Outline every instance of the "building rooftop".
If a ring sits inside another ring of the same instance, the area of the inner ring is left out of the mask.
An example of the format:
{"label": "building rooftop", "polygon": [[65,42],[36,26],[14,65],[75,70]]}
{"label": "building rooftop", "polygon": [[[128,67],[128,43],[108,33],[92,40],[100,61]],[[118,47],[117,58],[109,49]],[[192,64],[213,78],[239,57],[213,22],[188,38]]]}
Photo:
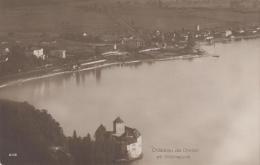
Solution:
{"label": "building rooftop", "polygon": [[112,122],[117,123],[124,123],[124,121],[119,117],[118,117]]}
{"label": "building rooftop", "polygon": [[106,130],[105,126],[104,126],[101,124],[96,131],[95,134],[98,134],[100,132],[106,132]]}
{"label": "building rooftop", "polygon": [[128,136],[125,132],[123,135],[119,137],[120,136],[113,135],[113,140],[117,143],[125,143],[129,145],[130,144],[136,143],[137,141],[137,139],[132,136]]}
{"label": "building rooftop", "polygon": [[141,136],[141,133],[137,130],[138,129],[132,128],[125,126],[125,134],[126,132],[127,136],[130,136],[136,139]]}

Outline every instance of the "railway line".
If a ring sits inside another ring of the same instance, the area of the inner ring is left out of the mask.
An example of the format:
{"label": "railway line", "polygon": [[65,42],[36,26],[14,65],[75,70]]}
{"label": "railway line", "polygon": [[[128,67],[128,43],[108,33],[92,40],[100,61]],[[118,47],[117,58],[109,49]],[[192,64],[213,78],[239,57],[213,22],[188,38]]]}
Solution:
{"label": "railway line", "polygon": [[138,35],[137,31],[131,26],[124,21],[117,15],[113,13],[113,12],[108,9],[107,12],[108,15],[118,23],[124,28],[126,29],[131,33],[136,36]]}

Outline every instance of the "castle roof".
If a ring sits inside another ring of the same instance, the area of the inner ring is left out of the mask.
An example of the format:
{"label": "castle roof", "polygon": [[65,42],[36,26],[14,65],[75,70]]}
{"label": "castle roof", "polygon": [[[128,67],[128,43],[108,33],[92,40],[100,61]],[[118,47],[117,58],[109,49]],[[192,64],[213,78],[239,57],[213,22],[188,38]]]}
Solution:
{"label": "castle roof", "polygon": [[119,117],[118,117],[112,122],[115,123],[124,123],[124,121]]}
{"label": "castle roof", "polygon": [[133,137],[128,136],[124,133],[123,135],[119,137],[117,136],[113,136],[113,140],[118,143],[124,143],[128,145],[131,144],[138,142],[136,141],[138,140]]}
{"label": "castle roof", "polygon": [[117,136],[114,135],[113,138],[114,141],[119,143],[123,142],[122,141],[121,137]]}
{"label": "castle roof", "polygon": [[96,134],[100,132],[106,132],[106,129],[104,125],[103,127],[102,123],[98,128],[95,133]]}
{"label": "castle roof", "polygon": [[141,136],[141,134],[137,129],[133,128],[132,128],[125,126],[125,134],[126,132],[127,136],[131,136],[136,139]]}
{"label": "castle roof", "polygon": [[142,135],[140,133],[137,129],[133,128],[132,128],[125,126],[125,133],[123,135],[119,136],[113,135],[113,140],[118,143],[124,143],[128,145],[131,144],[136,143],[138,138]]}

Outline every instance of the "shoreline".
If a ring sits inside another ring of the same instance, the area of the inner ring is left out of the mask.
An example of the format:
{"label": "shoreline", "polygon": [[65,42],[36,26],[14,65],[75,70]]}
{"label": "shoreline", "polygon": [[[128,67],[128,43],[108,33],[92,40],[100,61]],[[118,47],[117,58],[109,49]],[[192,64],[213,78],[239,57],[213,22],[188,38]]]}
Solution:
{"label": "shoreline", "polygon": [[6,87],[30,81],[45,78],[55,76],[63,74],[79,72],[83,71],[96,69],[100,68],[104,68],[108,66],[118,65],[127,64],[139,63],[153,61],[162,61],[177,60],[186,59],[199,58],[206,57],[210,57],[212,56],[208,53],[204,54],[198,55],[179,55],[171,57],[154,59],[136,60],[133,61],[121,62],[107,63],[97,66],[86,68],[76,69],[78,70],[63,71],[55,73],[50,73],[39,76],[35,76],[27,78],[23,78],[15,80],[8,81],[3,83],[0,83],[0,89]]}
{"label": "shoreline", "polygon": [[[33,71],[25,72],[21,74],[11,75],[4,77],[0,77],[2,78],[13,77],[12,80],[6,80],[0,81],[0,89],[6,87],[17,84],[33,80],[54,76],[67,73],[71,73],[100,68],[113,65],[123,64],[127,64],[139,62],[159,61],[174,60],[182,59],[197,58],[205,57],[207,56],[214,57],[214,54],[208,52],[204,50],[200,47],[201,54],[195,54],[177,55],[171,52],[161,52],[153,54],[154,55],[161,55],[164,57],[154,58],[156,59],[150,58],[137,60],[133,59],[133,61],[119,62],[107,63],[97,66],[85,68],[82,68],[74,70],[64,71],[63,69],[59,68],[54,68],[50,69],[42,70],[45,73],[35,73],[35,75],[21,75],[24,74],[29,74],[34,71]],[[215,43],[227,44],[226,40],[228,43],[235,42],[243,40],[247,40],[256,39],[260,38],[260,34],[253,34],[255,35],[239,36],[238,36],[232,39],[227,39],[219,38],[215,40]],[[198,42],[199,45],[204,45],[202,46],[209,45],[214,45],[212,44],[208,44],[208,43],[204,41],[202,42]],[[36,72],[41,72],[41,70],[35,71]],[[235,40],[238,39],[240,40]],[[148,51],[151,52],[153,51]]]}

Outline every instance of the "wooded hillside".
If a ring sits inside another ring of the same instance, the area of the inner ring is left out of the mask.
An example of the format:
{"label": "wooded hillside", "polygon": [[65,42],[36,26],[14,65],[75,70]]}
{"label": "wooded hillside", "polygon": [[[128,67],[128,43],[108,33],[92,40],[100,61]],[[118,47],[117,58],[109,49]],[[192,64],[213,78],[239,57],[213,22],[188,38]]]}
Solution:
{"label": "wooded hillside", "polygon": [[[67,152],[67,140],[59,123],[54,120],[50,114],[48,114],[46,110],[37,110],[31,105],[26,102],[21,103],[4,100],[0,100],[0,136],[1,134],[0,143],[0,157],[1,163],[5,165],[10,164],[68,164],[70,161],[70,156]],[[59,147],[62,149],[57,151],[54,150],[55,147]]]}

